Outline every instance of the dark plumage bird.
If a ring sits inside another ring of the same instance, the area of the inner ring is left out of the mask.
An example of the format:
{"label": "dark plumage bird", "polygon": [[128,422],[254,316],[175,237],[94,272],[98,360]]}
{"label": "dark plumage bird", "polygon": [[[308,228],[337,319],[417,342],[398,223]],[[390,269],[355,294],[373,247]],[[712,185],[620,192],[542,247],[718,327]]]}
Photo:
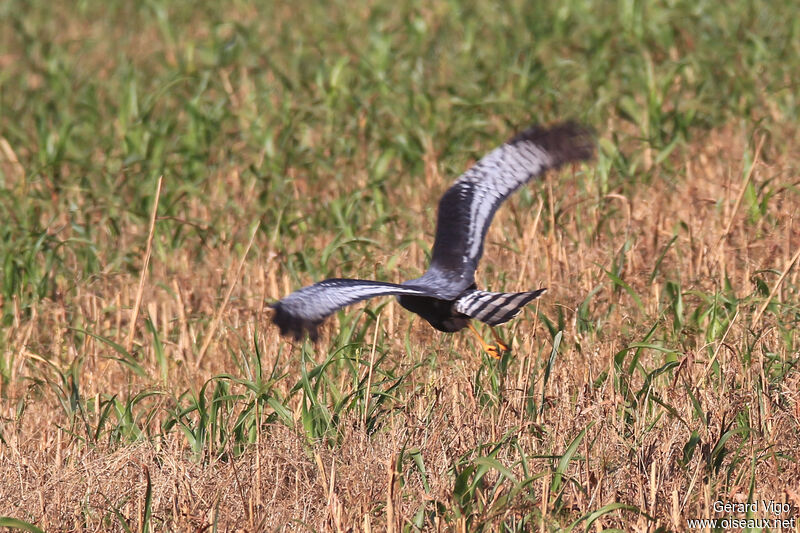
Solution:
{"label": "dark plumage bird", "polygon": [[[471,318],[493,326],[505,323],[515,317],[524,306],[542,294],[546,289],[517,293],[499,293],[477,290],[473,276],[483,252],[484,239],[495,212],[504,200],[523,184],[551,169],[557,168],[569,162],[585,160],[592,158],[594,147],[592,136],[587,130],[571,121],[546,128],[535,126],[526,129],[486,155],[457,179],[440,200],[435,238],[429,269],[420,277],[400,284],[354,279],[328,279],[296,291],[270,306],[275,310],[272,320],[284,335],[291,334],[299,340],[305,331],[315,340],[318,327],[324,319],[341,307],[376,296],[395,295],[402,307],[419,315],[440,331],[456,332],[470,325]],[[498,356],[495,349],[483,343],[491,355]]]}

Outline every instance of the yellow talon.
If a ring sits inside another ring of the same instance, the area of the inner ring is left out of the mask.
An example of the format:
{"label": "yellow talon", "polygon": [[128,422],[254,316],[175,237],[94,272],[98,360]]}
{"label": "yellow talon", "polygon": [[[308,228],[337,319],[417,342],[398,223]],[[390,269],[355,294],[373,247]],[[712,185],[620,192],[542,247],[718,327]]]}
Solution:
{"label": "yellow talon", "polygon": [[497,332],[494,327],[490,326],[490,330],[494,338],[496,343],[500,350],[504,352],[510,352],[510,346],[502,340]]}
{"label": "yellow talon", "polygon": [[492,331],[497,343],[497,345],[493,345],[486,342],[471,322],[468,325],[469,329],[475,334],[486,353],[495,359],[499,359],[502,357],[502,353],[509,351],[509,347],[503,342],[499,338],[493,328]]}
{"label": "yellow talon", "polygon": [[501,354],[497,346],[491,345],[487,345],[485,349],[489,356],[495,359],[501,359]]}

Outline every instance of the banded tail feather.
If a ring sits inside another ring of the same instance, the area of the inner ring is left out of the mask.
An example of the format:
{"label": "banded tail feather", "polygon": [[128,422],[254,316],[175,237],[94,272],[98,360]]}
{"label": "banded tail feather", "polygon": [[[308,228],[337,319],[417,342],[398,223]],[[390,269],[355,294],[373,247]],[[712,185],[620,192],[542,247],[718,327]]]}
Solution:
{"label": "banded tail feather", "polygon": [[547,288],[533,291],[516,293],[501,293],[476,290],[459,299],[453,307],[456,311],[487,324],[495,326],[505,323],[517,316],[523,307],[546,292]]}

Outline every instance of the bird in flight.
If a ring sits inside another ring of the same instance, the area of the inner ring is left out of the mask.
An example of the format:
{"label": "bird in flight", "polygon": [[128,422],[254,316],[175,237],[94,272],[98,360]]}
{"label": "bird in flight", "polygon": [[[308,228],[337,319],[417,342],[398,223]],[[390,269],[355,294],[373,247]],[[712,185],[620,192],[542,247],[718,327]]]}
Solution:
{"label": "bird in flight", "polygon": [[[328,279],[300,289],[270,305],[275,310],[272,319],[284,336],[290,334],[299,341],[305,332],[316,341],[318,326],[336,310],[359,301],[380,296],[395,295],[401,306],[425,319],[435,329],[445,332],[455,332],[468,327],[477,335],[488,354],[496,358],[509,349],[492,328],[513,319],[524,306],[544,293],[546,289],[515,293],[490,292],[477,289],[474,276],[483,251],[485,236],[495,213],[504,200],[525,183],[551,169],[557,168],[567,163],[591,159],[595,150],[591,132],[573,122],[565,122],[546,128],[532,125],[486,155],[459,177],[439,200],[437,224],[429,269],[420,277],[400,284],[356,279]],[[487,344],[471,323],[472,319],[489,324],[498,346]]]}

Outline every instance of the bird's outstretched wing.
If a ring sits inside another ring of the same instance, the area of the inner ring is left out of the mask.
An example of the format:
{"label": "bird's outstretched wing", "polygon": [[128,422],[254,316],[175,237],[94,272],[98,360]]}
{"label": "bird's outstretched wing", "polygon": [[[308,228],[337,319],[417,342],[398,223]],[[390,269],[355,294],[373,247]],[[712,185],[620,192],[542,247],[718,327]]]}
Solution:
{"label": "bird's outstretched wing", "polygon": [[353,279],[328,279],[298,290],[270,306],[274,309],[272,320],[280,329],[282,335],[292,334],[298,341],[304,332],[308,332],[312,340],[316,340],[318,326],[331,314],[340,308],[372,297],[392,295],[434,296],[425,288],[374,281]]}
{"label": "bird's outstretched wing", "polygon": [[500,293],[476,290],[470,292],[456,301],[453,308],[457,311],[472,318],[492,326],[496,326],[507,322],[516,316],[525,305],[545,293],[546,288],[533,291],[517,293]]}
{"label": "bird's outstretched wing", "polygon": [[457,179],[453,186],[445,192],[439,203],[437,226],[429,269],[422,277],[408,283],[436,288],[437,296],[447,299],[454,298],[474,283],[474,273],[482,255],[485,235],[496,211],[503,201],[520,186],[549,169],[556,168],[568,162],[591,159],[594,149],[592,135],[588,130],[572,122],[566,122],[547,128],[534,126],[520,133],[486,155]]}

